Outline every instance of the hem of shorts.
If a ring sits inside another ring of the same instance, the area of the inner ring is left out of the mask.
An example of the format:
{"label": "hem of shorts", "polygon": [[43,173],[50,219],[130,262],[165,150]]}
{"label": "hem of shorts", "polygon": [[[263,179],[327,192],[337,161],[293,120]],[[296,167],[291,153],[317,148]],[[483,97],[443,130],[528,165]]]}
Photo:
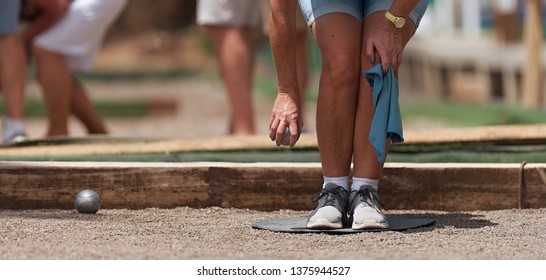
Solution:
{"label": "hem of shorts", "polygon": [[412,10],[409,15],[408,17],[412,20],[416,28],[419,26],[422,15],[418,12],[416,10]]}
{"label": "hem of shorts", "polygon": [[[419,26],[420,21],[422,17],[419,12],[414,9],[415,10],[412,10],[408,16],[408,17],[414,24],[416,28]],[[372,12],[366,12],[364,16],[364,18],[366,18],[372,14],[377,12],[381,12],[381,11],[385,12],[388,10],[380,8],[382,9],[373,10]]]}
{"label": "hem of shorts", "polygon": [[0,36],[4,36],[6,37],[16,35],[18,35],[18,33],[17,29],[5,29],[1,31],[0,32]]}
{"label": "hem of shorts", "polygon": [[34,45],[52,52],[55,52],[64,56],[80,56],[84,55],[84,52],[76,52],[66,48],[56,43],[51,43],[46,41],[42,41],[38,39],[34,39]]}
{"label": "hem of shorts", "polygon": [[85,64],[86,65],[77,65],[79,66],[69,65],[70,64],[68,60],[73,57],[76,58],[81,56],[84,54],[72,54],[71,52],[56,46],[48,46],[48,44],[43,44],[45,43],[39,44],[35,43],[36,46],[44,49],[58,54],[62,56],[65,61],[66,64],[68,69],[73,73],[82,73],[91,72],[93,68],[94,60],[93,58],[93,62]]}
{"label": "hem of shorts", "polygon": [[309,19],[308,24],[309,28],[318,18],[327,14],[336,13],[343,13],[348,14],[354,17],[360,21],[362,21],[362,17],[359,11],[348,5],[339,4],[337,3],[332,3],[334,4],[329,4],[322,7],[314,11]]}

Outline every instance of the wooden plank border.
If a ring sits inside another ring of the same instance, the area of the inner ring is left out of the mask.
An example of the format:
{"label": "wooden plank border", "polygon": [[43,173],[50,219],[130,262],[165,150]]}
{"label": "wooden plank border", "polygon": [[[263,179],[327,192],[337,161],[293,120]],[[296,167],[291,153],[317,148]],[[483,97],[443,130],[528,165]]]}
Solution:
{"label": "wooden plank border", "polygon": [[[73,200],[78,192],[86,188],[95,189],[102,197],[101,208],[118,208],[139,209],[151,207],[166,208],[185,206],[199,208],[215,206],[267,210],[285,209],[306,210],[313,209],[315,205],[310,198],[319,191],[322,179],[320,165],[313,163],[258,163],[250,164],[228,163],[113,163],[66,162],[0,162],[0,209],[34,209],[47,208],[74,209]],[[490,210],[518,208],[522,200],[524,207],[537,208],[546,207],[546,164],[526,164],[524,172],[525,192],[520,191],[520,164],[437,164],[387,163],[380,187],[380,196],[387,209],[422,209],[456,211]]]}

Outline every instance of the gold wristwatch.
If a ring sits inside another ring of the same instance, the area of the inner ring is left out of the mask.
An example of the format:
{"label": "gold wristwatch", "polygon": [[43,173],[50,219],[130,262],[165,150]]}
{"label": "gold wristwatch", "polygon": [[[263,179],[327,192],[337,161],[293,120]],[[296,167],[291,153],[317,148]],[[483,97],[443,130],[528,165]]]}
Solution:
{"label": "gold wristwatch", "polygon": [[394,24],[395,28],[399,29],[401,28],[405,25],[406,21],[404,17],[399,17],[394,15],[388,11],[386,11],[385,16],[386,18]]}

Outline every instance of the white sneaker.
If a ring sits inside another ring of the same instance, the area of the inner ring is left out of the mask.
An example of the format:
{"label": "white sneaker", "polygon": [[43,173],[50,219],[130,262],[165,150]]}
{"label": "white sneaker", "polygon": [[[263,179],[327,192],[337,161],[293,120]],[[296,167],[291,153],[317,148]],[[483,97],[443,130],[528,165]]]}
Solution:
{"label": "white sneaker", "polygon": [[26,140],[27,138],[24,126],[22,122],[18,120],[13,120],[7,117],[4,117],[3,122],[2,138],[3,144],[8,145],[17,143]]}
{"label": "white sneaker", "polygon": [[352,229],[358,230],[361,229],[387,229],[389,226],[386,218],[381,209],[381,204],[378,198],[377,191],[372,186],[364,185],[359,188],[361,189],[351,191],[349,202],[350,200],[349,211],[349,221],[352,222]]}
{"label": "white sneaker", "polygon": [[314,201],[318,201],[318,205],[316,209],[310,213],[307,224],[307,228],[323,228],[338,229],[343,228],[346,220],[346,212],[349,194],[344,188],[333,183],[328,183],[323,188]]}

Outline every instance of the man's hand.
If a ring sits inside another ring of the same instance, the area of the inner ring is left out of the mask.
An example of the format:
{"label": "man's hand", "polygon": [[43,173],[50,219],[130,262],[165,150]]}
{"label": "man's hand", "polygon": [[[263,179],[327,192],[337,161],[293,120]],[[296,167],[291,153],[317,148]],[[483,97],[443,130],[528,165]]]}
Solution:
{"label": "man's hand", "polygon": [[271,140],[276,142],[277,147],[281,145],[287,126],[290,132],[290,139],[289,144],[292,148],[299,138],[303,125],[302,118],[299,114],[301,106],[300,98],[298,94],[292,95],[284,93],[279,93],[274,104],[270,121],[269,134]]}
{"label": "man's hand", "polygon": [[381,62],[383,74],[388,71],[389,66],[392,66],[394,71],[397,72],[402,60],[403,42],[400,30],[396,29],[391,22],[386,19],[384,19],[381,24],[376,25],[374,30],[365,30],[364,33],[365,38],[364,38],[366,49],[366,55],[373,60],[372,64],[377,64]]}

